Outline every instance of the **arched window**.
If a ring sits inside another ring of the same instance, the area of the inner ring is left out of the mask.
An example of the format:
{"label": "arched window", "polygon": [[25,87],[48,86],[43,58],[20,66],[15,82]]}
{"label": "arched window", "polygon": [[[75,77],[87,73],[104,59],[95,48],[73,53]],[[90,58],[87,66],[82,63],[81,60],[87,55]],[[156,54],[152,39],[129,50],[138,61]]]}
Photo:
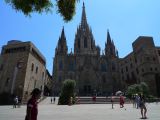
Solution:
{"label": "arched window", "polygon": [[34,69],[34,64],[32,62],[31,71],[35,70]]}
{"label": "arched window", "polygon": [[103,74],[102,78],[102,82],[105,83],[106,83],[106,78]]}
{"label": "arched window", "polygon": [[59,70],[62,70],[63,68],[63,64],[61,60],[59,62]]}
{"label": "arched window", "polygon": [[[115,63],[112,63],[112,70],[115,71],[116,69],[116,67]],[[128,67],[126,67],[127,72],[128,71]]]}
{"label": "arched window", "polygon": [[87,38],[85,36],[84,43],[84,48],[87,48]]}
{"label": "arched window", "polygon": [[78,47],[80,50],[80,39],[78,39]]}
{"label": "arched window", "polygon": [[106,72],[107,71],[106,66],[105,62],[104,64],[103,62],[101,65],[101,70],[102,72]]}
{"label": "arched window", "polygon": [[38,72],[38,65],[36,68],[36,75]]}
{"label": "arched window", "polygon": [[74,64],[75,63],[71,62],[69,64],[69,71],[73,71],[74,69]]}

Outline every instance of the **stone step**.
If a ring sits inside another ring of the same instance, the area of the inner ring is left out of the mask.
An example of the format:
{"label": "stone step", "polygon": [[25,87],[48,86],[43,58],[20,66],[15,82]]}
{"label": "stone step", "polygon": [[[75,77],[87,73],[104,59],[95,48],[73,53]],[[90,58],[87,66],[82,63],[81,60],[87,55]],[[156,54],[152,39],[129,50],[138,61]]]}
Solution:
{"label": "stone step", "polygon": [[[111,104],[111,97],[96,97],[94,100],[93,97],[76,97],[76,104]],[[117,96],[113,97],[114,104],[119,104],[119,98],[120,97]],[[125,97],[124,96],[125,102],[126,103],[131,103],[131,101]]]}

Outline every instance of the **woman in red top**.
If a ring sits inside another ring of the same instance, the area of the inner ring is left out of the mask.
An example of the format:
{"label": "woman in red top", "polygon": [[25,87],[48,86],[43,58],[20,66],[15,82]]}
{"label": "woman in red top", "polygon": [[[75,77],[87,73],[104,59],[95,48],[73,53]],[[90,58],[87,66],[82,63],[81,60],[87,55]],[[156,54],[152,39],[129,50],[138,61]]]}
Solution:
{"label": "woman in red top", "polygon": [[120,108],[123,108],[124,106],[124,98],[121,94],[120,96]]}
{"label": "woman in red top", "polygon": [[31,94],[32,96],[29,100],[27,104],[27,108],[25,120],[37,120],[38,110],[38,99],[40,98],[41,92],[38,88],[35,88],[32,92]]}

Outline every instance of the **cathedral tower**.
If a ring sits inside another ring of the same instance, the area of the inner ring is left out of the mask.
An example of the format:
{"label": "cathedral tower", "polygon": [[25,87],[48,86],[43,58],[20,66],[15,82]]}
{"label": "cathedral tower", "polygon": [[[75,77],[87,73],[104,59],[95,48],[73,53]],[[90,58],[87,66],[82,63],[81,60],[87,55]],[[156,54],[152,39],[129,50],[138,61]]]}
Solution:
{"label": "cathedral tower", "polygon": [[67,42],[66,44],[66,39],[64,31],[64,27],[63,27],[60,38],[59,37],[57,48],[56,46],[55,54],[58,55],[56,54],[61,55],[66,55],[68,51]]}
{"label": "cathedral tower", "polygon": [[107,33],[107,43],[105,43],[105,55],[112,58],[118,57],[118,52],[115,48],[115,46],[113,40],[111,40],[110,34],[108,30]]}
{"label": "cathedral tower", "polygon": [[74,53],[77,54],[91,54],[95,55],[97,54],[99,49],[97,48],[99,47],[95,46],[95,42],[91,29],[90,29],[88,24],[87,21],[85,9],[85,6],[83,2],[83,6],[82,13],[81,22],[78,28],[77,27],[77,32],[75,36],[74,49]]}

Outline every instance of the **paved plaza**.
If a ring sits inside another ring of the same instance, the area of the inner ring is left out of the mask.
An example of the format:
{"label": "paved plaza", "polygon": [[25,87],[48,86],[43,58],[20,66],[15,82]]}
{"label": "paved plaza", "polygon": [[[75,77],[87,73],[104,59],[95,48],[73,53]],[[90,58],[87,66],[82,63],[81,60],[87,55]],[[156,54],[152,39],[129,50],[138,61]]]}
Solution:
{"label": "paved plaza", "polygon": [[[68,106],[66,105],[62,106],[54,104],[50,104],[48,101],[48,104],[39,104],[39,109],[38,120],[140,120],[140,110],[132,107],[132,104],[127,104],[126,103],[125,108],[119,108],[119,106],[117,103],[114,107],[114,109],[111,109],[111,104],[90,104],[76,105]],[[26,106],[21,106],[21,108],[19,108],[13,109],[12,106],[0,106],[0,120],[24,120],[25,115],[26,111]],[[159,104],[153,103],[149,103],[151,104],[147,104],[148,111],[147,115],[149,120],[160,120],[160,102]]]}

